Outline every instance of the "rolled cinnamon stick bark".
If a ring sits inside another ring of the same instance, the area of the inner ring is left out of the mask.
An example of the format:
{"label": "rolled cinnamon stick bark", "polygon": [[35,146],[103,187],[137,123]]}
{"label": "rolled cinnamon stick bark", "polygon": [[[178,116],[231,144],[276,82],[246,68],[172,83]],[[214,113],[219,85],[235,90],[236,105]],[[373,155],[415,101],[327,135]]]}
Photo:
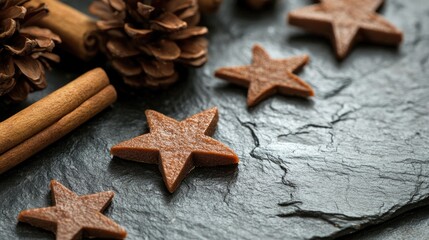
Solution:
{"label": "rolled cinnamon stick bark", "polygon": [[11,149],[0,156],[0,174],[6,171],[27,159],[38,152],[61,138],[91,118],[116,101],[117,95],[113,86],[109,85],[87,100],[74,110],[63,117],[58,121],[40,132]]}
{"label": "rolled cinnamon stick bark", "polygon": [[90,17],[79,11],[57,0],[32,0],[25,4],[28,6],[37,6],[45,2],[49,10],[49,15],[35,22],[35,25],[49,29],[60,36],[62,40],[62,47],[67,51],[83,60],[88,60],[94,56],[95,56],[98,50],[97,39],[95,32],[96,26],[95,22]]}
{"label": "rolled cinnamon stick bark", "polygon": [[36,134],[56,122],[64,116],[74,110],[84,102],[104,88],[109,85],[109,80],[105,72],[101,68],[97,68],[88,72],[61,88],[16,114],[0,123],[0,154],[1,154]]}

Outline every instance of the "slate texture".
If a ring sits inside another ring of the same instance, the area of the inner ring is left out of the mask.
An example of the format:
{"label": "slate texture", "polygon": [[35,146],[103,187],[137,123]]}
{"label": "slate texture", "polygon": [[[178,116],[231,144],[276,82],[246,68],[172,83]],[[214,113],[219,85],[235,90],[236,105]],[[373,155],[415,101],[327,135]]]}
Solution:
{"label": "slate texture", "polygon": [[379,225],[381,226],[370,227],[356,233],[346,236],[340,239],[347,240],[376,240],[380,239],[384,240],[411,239],[427,239],[429,235],[429,206],[425,206],[405,213],[393,219],[383,223]]}
{"label": "slate texture", "polygon": [[[128,230],[129,239],[190,239],[200,238],[223,239],[257,239],[261,238],[298,239],[334,238],[389,219],[403,212],[429,203],[429,3],[425,0],[406,1],[388,0],[380,12],[405,32],[405,43],[398,49],[362,44],[358,45],[347,59],[338,63],[328,41],[313,36],[285,24],[285,15],[288,11],[314,2],[291,0],[278,2],[275,8],[258,13],[240,9],[233,1],[227,1],[218,14],[205,17],[204,22],[210,27],[210,62],[201,69],[189,71],[174,88],[163,92],[130,92],[119,87],[120,98],[117,103],[61,140],[17,167],[0,176],[0,239],[53,239],[53,234],[16,222],[17,215],[21,209],[48,206],[50,202],[48,183],[54,178],[79,194],[86,194],[111,189],[117,193],[106,214]],[[185,180],[175,194],[168,194],[157,167],[113,158],[109,154],[109,148],[115,144],[146,132],[147,128],[144,109],[154,109],[178,120],[216,105],[220,112],[220,120],[214,137],[232,147],[242,159],[238,167],[196,168]],[[312,60],[298,75],[312,85],[317,96],[310,100],[277,96],[263,102],[254,108],[246,109],[246,89],[231,85],[213,77],[214,70],[222,66],[250,64],[251,48],[254,43],[261,43],[273,57],[281,58],[299,54],[309,54]],[[27,102],[0,115],[2,119],[90,68],[73,63],[73,59],[66,61],[47,78],[52,84],[48,90],[34,95]],[[72,3],[83,8],[89,2]],[[115,74],[110,74],[113,81],[119,80]],[[89,65],[101,64],[98,60]]]}

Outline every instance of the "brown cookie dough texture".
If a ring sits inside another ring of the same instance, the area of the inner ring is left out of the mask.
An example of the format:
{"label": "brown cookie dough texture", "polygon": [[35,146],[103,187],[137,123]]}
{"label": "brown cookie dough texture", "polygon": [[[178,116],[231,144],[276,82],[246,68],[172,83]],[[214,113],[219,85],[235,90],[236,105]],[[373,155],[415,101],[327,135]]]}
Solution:
{"label": "brown cookie dough texture", "polygon": [[384,0],[322,0],[320,4],[311,5],[292,11],[288,14],[288,22],[292,25],[300,27],[308,31],[328,37],[335,48],[337,57],[341,59],[345,58],[354,44],[359,41],[365,41],[379,44],[395,46],[399,45],[402,41],[403,37],[403,33],[381,16],[376,13],[376,10],[383,4]]}
{"label": "brown cookie dough texture", "polygon": [[129,160],[153,164],[158,164],[166,186],[169,192],[174,192],[185,177],[195,166],[210,166],[236,164],[240,161],[237,156],[229,147],[210,137],[214,134],[218,119],[218,112],[217,108],[212,108],[190,117],[182,121],[177,121],[153,110],[146,110],[146,114],[150,132],[112,147],[111,152],[114,156]]}
{"label": "brown cookie dough texture", "polygon": [[83,237],[92,237],[116,239],[124,239],[127,234],[125,230],[112,220],[105,216],[101,213],[110,203],[114,195],[111,191],[102,192],[89,195],[79,196],[53,179],[50,184],[54,206],[50,207],[25,210],[19,213],[18,220],[56,233],[56,240],[71,240],[80,239]]}
{"label": "brown cookie dough texture", "polygon": [[301,68],[309,61],[309,57],[306,55],[296,56],[284,59],[272,59],[264,49],[258,45],[253,46],[253,57],[251,65],[232,67],[224,67],[217,70],[216,69],[215,76],[235,84],[249,88],[247,98],[247,105],[250,107],[255,105],[267,98],[277,93],[294,96],[303,97],[315,96],[312,87],[293,73]]}

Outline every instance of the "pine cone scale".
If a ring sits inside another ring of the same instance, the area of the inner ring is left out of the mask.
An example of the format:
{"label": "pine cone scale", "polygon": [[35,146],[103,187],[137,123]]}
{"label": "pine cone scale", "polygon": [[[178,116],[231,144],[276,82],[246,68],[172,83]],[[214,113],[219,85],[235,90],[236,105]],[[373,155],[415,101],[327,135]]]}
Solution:
{"label": "pine cone scale", "polygon": [[0,33],[0,40],[2,39],[11,37],[15,32],[17,25],[16,21],[12,19],[7,19],[5,20],[4,20],[0,29],[3,29],[3,32]]}
{"label": "pine cone scale", "polygon": [[22,5],[30,0],[9,0],[0,2],[0,97],[5,100],[10,101],[21,101],[25,99],[29,92],[45,88],[47,84],[45,77],[45,69],[50,67],[47,60],[60,60],[57,55],[50,53],[53,49],[56,42],[60,42],[60,38],[47,29],[43,29],[28,26],[33,20],[39,18],[47,13],[47,9],[43,4],[35,8],[31,7],[27,8]]}
{"label": "pine cone scale", "polygon": [[4,45],[4,48],[15,55],[22,55],[26,54],[27,51],[34,48],[37,44],[36,42],[30,39],[20,36],[16,41],[11,43],[11,44]]}
{"label": "pine cone scale", "polygon": [[175,42],[164,39],[160,41],[155,43],[151,43],[147,45],[147,49],[153,56],[158,59],[167,61],[172,60],[170,61],[177,59],[180,55],[180,49],[176,43]]}
{"label": "pine cone scale", "polygon": [[24,100],[30,92],[32,90],[30,86],[27,82],[23,81],[15,81],[17,80],[13,81],[16,83],[11,90],[12,91],[7,92],[8,96],[12,101],[16,102],[20,102]]}
{"label": "pine cone scale", "polygon": [[28,77],[29,79],[34,81],[40,79],[42,72],[37,60],[35,60],[30,56],[26,56],[22,57],[18,57],[14,58],[14,62],[16,65],[24,75]]}
{"label": "pine cone scale", "polygon": [[[15,68],[11,57],[6,57],[2,62],[6,64],[0,64],[0,84],[4,83],[3,82],[3,81],[7,82],[7,80],[12,78],[14,76],[15,72]],[[6,83],[6,85],[10,85],[10,83]],[[0,92],[2,88],[0,86]],[[1,93],[0,95],[2,95]]]}
{"label": "pine cone scale", "polygon": [[183,19],[186,23],[187,21],[188,26],[195,26],[199,23],[200,19],[200,14],[196,14],[188,18],[184,19]]}
{"label": "pine cone scale", "polygon": [[104,31],[107,30],[122,28],[123,27],[123,23],[121,21],[113,20],[108,20],[104,21],[101,21],[97,22],[97,27],[102,30]]}
{"label": "pine cone scale", "polygon": [[112,55],[112,56],[117,57],[123,58],[136,56],[140,54],[140,52],[139,50],[134,48],[132,44],[128,44],[123,41],[118,40],[116,39],[117,40],[112,40],[108,41],[107,46],[106,44],[107,48]]}
{"label": "pine cone scale", "polygon": [[165,61],[150,61],[152,62],[146,61],[142,61],[140,62],[142,66],[142,67],[146,74],[155,79],[160,79],[173,76],[175,72],[174,67],[174,63]]}
{"label": "pine cone scale", "polygon": [[177,31],[183,29],[187,27],[187,23],[183,21],[178,17],[175,15],[171,13],[166,13],[162,15],[157,19],[151,21],[151,29],[161,31],[170,32]]}
{"label": "pine cone scale", "polygon": [[174,40],[182,40],[192,38],[190,37],[202,36],[208,33],[208,29],[205,27],[201,27],[193,26],[195,27],[190,27],[181,31],[176,32],[169,35],[169,39]]}
{"label": "pine cone scale", "polygon": [[21,6],[13,6],[2,10],[0,10],[0,13],[1,19],[9,19],[7,18],[16,19],[23,19],[25,16],[27,12],[27,10],[25,7]]}
{"label": "pine cone scale", "polygon": [[125,3],[121,0],[109,0],[109,3],[115,10],[120,11],[124,11],[126,7]]}
{"label": "pine cone scale", "polygon": [[60,57],[57,55],[52,53],[46,52],[38,52],[40,53],[35,53],[33,54],[38,54],[38,56],[33,56],[33,58],[43,57],[42,58],[41,60],[43,60],[47,59],[53,62],[57,62],[56,63],[60,62]]}
{"label": "pine cone scale", "polygon": [[163,78],[154,78],[150,76],[147,76],[146,79],[148,86],[148,87],[157,88],[163,88],[167,87],[177,81],[178,77],[177,71],[171,76]]}
{"label": "pine cone scale", "polygon": [[175,12],[185,10],[189,8],[194,7],[197,5],[197,2],[193,0],[184,0],[180,1],[167,1],[166,5],[164,6],[167,12]]}
{"label": "pine cone scale", "polygon": [[117,70],[123,75],[127,77],[137,76],[138,75],[142,73],[142,69],[139,63],[137,63],[131,60],[123,59],[114,59],[112,62],[112,66]]}
{"label": "pine cone scale", "polygon": [[150,17],[150,15],[153,11],[155,8],[151,6],[144,4],[140,2],[138,2],[137,5],[137,11],[142,17],[146,19]]}
{"label": "pine cone scale", "polygon": [[186,46],[182,46],[180,55],[179,60],[193,60],[205,57],[206,53],[204,49],[202,48],[198,49],[193,47],[195,45],[184,45]]}
{"label": "pine cone scale", "polygon": [[30,25],[36,21],[44,17],[48,14],[48,10],[44,4],[40,4],[39,6],[35,8],[33,7],[29,7],[26,15],[25,16],[24,21],[21,26],[25,26]]}
{"label": "pine cone scale", "polygon": [[89,10],[92,14],[97,16],[98,17],[102,20],[110,20],[115,18],[116,17],[113,12],[108,5],[103,2],[99,1],[95,1],[90,5]]}
{"label": "pine cone scale", "polygon": [[[133,87],[164,88],[178,80],[178,65],[201,66],[207,61],[207,44],[202,44],[200,38],[208,32],[207,28],[196,26],[200,18],[197,0],[96,0],[90,7],[90,12],[101,19],[98,24],[101,35],[106,39],[101,47],[112,62],[112,66],[122,75],[125,83]],[[135,63],[140,63],[138,67]]]}
{"label": "pine cone scale", "polygon": [[184,20],[192,17],[195,16],[198,11],[198,7],[196,6],[192,6],[194,7],[191,7],[183,11],[182,13],[178,14],[178,16],[179,18]]}
{"label": "pine cone scale", "polygon": [[[14,6],[20,6],[29,1],[31,0],[1,0],[0,0],[0,4],[5,4],[4,5],[4,8],[8,8]],[[3,1],[3,3],[1,2]]]}
{"label": "pine cone scale", "polygon": [[140,38],[145,38],[149,37],[153,30],[147,29],[139,29],[131,27],[128,23],[124,25],[124,29],[125,31],[130,37],[135,39]]}
{"label": "pine cone scale", "polygon": [[[8,78],[0,83],[0,95],[4,95],[9,93],[15,86],[16,82],[15,79],[11,78]],[[1,78],[1,73],[0,75],[0,80]]]}
{"label": "pine cone scale", "polygon": [[20,33],[28,38],[32,36],[32,37],[36,37],[38,39],[48,39],[53,40],[52,42],[62,43],[60,37],[49,30],[33,26],[29,27],[22,28],[20,31]]}
{"label": "pine cone scale", "polygon": [[45,72],[41,62],[39,61],[37,61],[37,63],[42,72],[39,79],[34,80],[30,82],[29,80],[28,84],[32,87],[32,89],[38,90],[46,88],[47,85]]}

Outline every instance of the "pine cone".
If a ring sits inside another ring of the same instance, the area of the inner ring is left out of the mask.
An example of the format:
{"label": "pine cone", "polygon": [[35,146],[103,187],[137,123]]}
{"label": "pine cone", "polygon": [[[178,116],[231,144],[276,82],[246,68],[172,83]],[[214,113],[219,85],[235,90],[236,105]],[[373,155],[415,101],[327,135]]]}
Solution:
{"label": "pine cone", "polygon": [[178,77],[177,68],[178,64],[195,67],[202,66],[207,60],[207,52],[208,42],[203,36],[208,32],[207,28],[196,26],[200,19],[197,0],[96,0],[89,8],[90,12],[102,19],[96,23],[103,36],[101,49],[109,58],[113,67],[122,75],[126,84],[138,88],[144,87],[155,88],[167,87],[177,81]]}
{"label": "pine cone", "polygon": [[254,10],[258,10],[263,8],[273,3],[275,1],[273,0],[245,0],[246,3],[248,7],[252,8]]}
{"label": "pine cone", "polygon": [[36,20],[46,15],[48,11],[44,5],[26,8],[23,4],[30,0],[0,0],[0,95],[4,100],[9,101],[18,102],[24,100],[30,92],[42,89],[46,87],[45,68],[51,69],[47,60],[58,62],[60,58],[52,52],[56,42],[60,42],[60,38],[49,30],[36,27],[29,25]]}

